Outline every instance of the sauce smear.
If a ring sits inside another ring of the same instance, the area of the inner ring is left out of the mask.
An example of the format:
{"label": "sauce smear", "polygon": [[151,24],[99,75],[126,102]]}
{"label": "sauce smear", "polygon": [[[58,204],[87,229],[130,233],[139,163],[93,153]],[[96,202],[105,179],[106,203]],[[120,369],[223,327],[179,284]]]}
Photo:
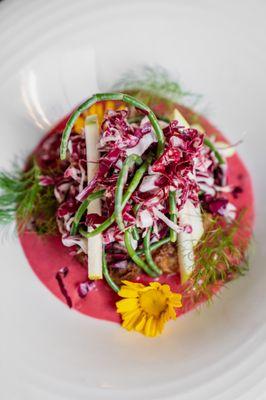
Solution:
{"label": "sauce smear", "polygon": [[[111,290],[104,280],[96,281],[85,297],[81,298],[78,289],[80,283],[87,281],[87,269],[74,259],[70,253],[70,249],[63,246],[61,242],[61,236],[51,237],[40,236],[33,232],[24,232],[20,237],[20,241],[28,261],[32,269],[45,286],[59,299],[65,303],[67,303],[66,299],[58,283],[58,271],[67,267],[67,274],[62,274],[61,279],[68,295],[71,300],[72,308],[91,317],[116,322],[120,322],[120,318],[116,311],[115,302],[120,298],[117,294]],[[237,154],[234,154],[228,161],[228,183],[234,187],[241,187],[242,191],[236,198],[229,194],[229,200],[236,206],[238,210],[246,209],[242,222],[243,229],[246,233],[246,227],[252,227],[254,219],[254,201],[251,180],[249,173]],[[217,140],[227,142],[224,136],[205,118],[200,115],[198,122],[206,131],[209,135],[215,134]],[[180,286],[179,275],[161,276],[159,282],[169,284],[173,291],[179,292]],[[178,315],[183,314],[198,306],[185,301],[182,308],[177,310]],[[66,123],[66,119],[58,124],[42,141],[56,132],[62,131]],[[189,114],[190,110],[180,107],[185,117]],[[140,276],[140,282],[148,282],[149,278],[146,276]],[[213,290],[215,292],[219,290],[221,286],[217,285]]]}

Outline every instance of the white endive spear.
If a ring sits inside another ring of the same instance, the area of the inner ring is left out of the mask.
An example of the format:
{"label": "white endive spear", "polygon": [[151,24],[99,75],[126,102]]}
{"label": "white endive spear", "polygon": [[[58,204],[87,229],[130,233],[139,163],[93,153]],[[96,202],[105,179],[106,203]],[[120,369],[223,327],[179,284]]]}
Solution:
{"label": "white endive spear", "polygon": [[[183,207],[179,212],[179,224],[184,226],[185,225],[190,225],[192,229],[191,233],[182,232],[178,234],[178,258],[180,267],[181,281],[182,284],[188,280],[192,273],[195,268],[195,261],[194,248],[200,239],[204,231],[201,213],[199,204],[196,208],[189,199],[187,200]],[[190,127],[188,123],[181,113],[176,109],[175,109],[173,114],[173,118],[178,121],[180,125],[184,126],[186,129]]]}
{"label": "white endive spear", "polygon": [[[90,115],[85,120],[85,139],[86,143],[87,163],[87,178],[89,183],[96,175],[98,169],[99,155],[98,147],[99,141],[99,127],[98,120],[96,115]],[[102,235],[100,234],[95,236],[88,239],[88,276],[90,280],[102,279]],[[101,215],[101,199],[97,199],[88,204],[87,214],[94,213]]]}

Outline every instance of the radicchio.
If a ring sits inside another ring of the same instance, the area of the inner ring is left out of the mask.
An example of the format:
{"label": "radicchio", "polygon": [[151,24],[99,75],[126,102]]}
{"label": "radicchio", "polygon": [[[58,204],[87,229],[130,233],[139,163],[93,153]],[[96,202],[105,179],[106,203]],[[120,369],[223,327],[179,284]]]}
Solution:
{"label": "radicchio", "polygon": [[[81,222],[86,230],[91,231],[114,213],[115,194],[118,176],[127,156],[131,154],[137,154],[144,160],[149,151],[155,152],[157,139],[151,124],[146,115],[139,123],[129,123],[127,110],[107,112],[101,126],[99,146],[100,156],[97,175],[89,182],[87,181],[86,166],[86,145],[84,133],[71,135],[68,147],[68,156],[66,161],[59,161],[59,151],[61,132],[49,137],[43,143],[39,152],[39,161],[47,173],[40,177],[40,185],[53,185],[58,205],[56,216],[63,244],[76,253],[87,253],[87,241],[78,234],[74,236],[70,235],[71,227],[76,213],[82,201],[95,190],[101,189],[105,190],[102,200],[102,215],[94,214],[84,215]],[[227,185],[227,177],[226,164],[220,165],[212,150],[204,145],[204,135],[196,129],[188,129],[181,126],[177,120],[162,125],[166,141],[164,151],[159,158],[153,161],[145,175],[123,210],[123,218],[126,229],[135,224],[139,230],[140,238],[144,237],[149,227],[153,227],[151,238],[152,242],[165,237],[168,233],[170,228],[178,232],[191,230],[191,226],[182,226],[170,220],[168,202],[169,194],[171,190],[176,192],[177,209],[181,210],[188,199],[194,206],[198,206],[199,200],[206,210],[215,215],[220,215],[230,221],[236,216],[234,206],[221,194],[232,190]],[[124,244],[124,234],[114,222],[110,227],[103,232],[102,237],[106,250],[108,263],[116,268],[125,268],[127,261],[127,254]],[[136,167],[132,167],[129,172],[125,184],[125,188],[134,175]],[[82,283],[78,290],[83,295],[88,288],[86,283]],[[242,191],[235,188],[232,196],[236,196]],[[52,175],[48,174],[51,168],[58,172]],[[136,248],[137,242],[131,243]]]}
{"label": "radicchio", "polygon": [[81,298],[85,298],[90,291],[94,289],[95,289],[96,285],[95,282],[87,281],[86,281],[78,284],[77,290],[78,294]]}
{"label": "radicchio", "polygon": [[218,198],[214,198],[209,195],[205,195],[204,198],[203,204],[204,204],[206,210],[214,215],[220,215],[224,217],[230,222],[235,219],[236,215],[236,207],[231,203],[230,203],[228,199],[222,197]]}

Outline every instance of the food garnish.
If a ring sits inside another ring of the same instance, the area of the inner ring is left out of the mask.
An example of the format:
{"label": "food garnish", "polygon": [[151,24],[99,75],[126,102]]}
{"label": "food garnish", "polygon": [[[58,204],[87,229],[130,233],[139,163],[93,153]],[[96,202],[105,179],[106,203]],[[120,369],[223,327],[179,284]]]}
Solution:
{"label": "food garnish", "polygon": [[[238,199],[244,191],[240,184],[233,187],[230,183],[228,168],[231,158],[235,157],[235,150],[212,132],[198,114],[182,104],[182,99],[192,96],[177,83],[171,82],[163,72],[153,76],[151,69],[145,69],[148,77],[145,84],[143,78],[123,80],[124,92],[97,93],[82,103],[60,127],[44,138],[22,168],[15,166],[12,172],[0,172],[0,224],[6,225],[15,220],[20,237],[30,232],[36,234],[43,240],[48,237],[59,237],[65,249],[69,248],[69,256],[78,260],[77,268],[86,268],[87,280],[75,283],[79,301],[87,302],[94,291],[104,290],[112,295],[114,312],[120,314],[123,327],[151,337],[159,335],[167,321],[209,299],[225,284],[245,272],[247,268],[247,248],[250,238],[251,223],[242,228],[243,207],[237,208]],[[75,304],[68,286],[71,279],[71,269],[61,266],[55,276],[61,294],[69,306]]]}
{"label": "food garnish", "polygon": [[157,282],[151,282],[149,285],[145,286],[143,284],[123,281],[123,284],[118,293],[123,299],[116,303],[118,313],[120,313],[122,317],[122,326],[129,331],[134,330],[150,337],[156,336],[162,333],[165,323],[171,319],[176,319],[176,315],[175,308],[182,308],[182,296],[183,295],[171,292],[169,285],[162,285]]}

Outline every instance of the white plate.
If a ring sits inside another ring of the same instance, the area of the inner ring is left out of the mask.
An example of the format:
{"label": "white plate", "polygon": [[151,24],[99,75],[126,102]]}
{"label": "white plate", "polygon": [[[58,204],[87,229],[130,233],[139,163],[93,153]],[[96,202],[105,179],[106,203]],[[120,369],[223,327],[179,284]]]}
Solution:
{"label": "white plate", "polygon": [[92,319],[71,311],[50,294],[33,274],[16,239],[1,244],[1,258],[0,301],[1,315],[0,341],[1,345],[0,396],[2,400],[10,400],[157,399],[193,400],[266,399],[266,335],[265,318],[266,314],[265,221],[265,172],[266,124],[265,109],[266,31],[265,27],[266,3],[261,0],[233,1],[135,1],[29,0],[25,1],[5,0],[0,6],[0,153],[1,167],[6,166],[15,155],[21,157],[33,148],[45,131],[78,102],[99,88],[105,89],[126,70],[139,64],[161,64],[180,77],[186,88],[203,94],[209,117],[221,128],[233,142],[247,133],[244,143],[239,149],[252,174],[255,188],[257,215],[255,253],[249,275],[229,285],[211,307],[204,306],[200,312],[194,312],[168,325],[165,335],[153,340],[126,332],[117,325]]}

